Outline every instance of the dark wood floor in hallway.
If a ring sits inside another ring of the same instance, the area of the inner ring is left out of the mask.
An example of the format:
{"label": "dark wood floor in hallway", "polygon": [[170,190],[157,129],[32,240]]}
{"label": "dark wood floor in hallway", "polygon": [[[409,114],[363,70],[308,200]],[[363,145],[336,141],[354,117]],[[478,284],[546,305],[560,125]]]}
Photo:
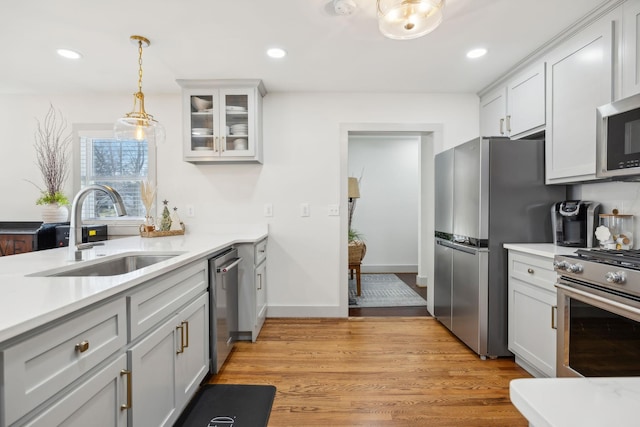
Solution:
{"label": "dark wood floor in hallway", "polygon": [[268,426],[475,426],[527,426],[527,422],[510,402],[508,390],[510,379],[530,376],[509,358],[483,361],[451,335],[448,330],[431,317],[358,317],[343,319],[268,319],[256,343],[242,342],[238,343],[220,373],[209,380],[214,383],[243,384],[272,384],[278,388]]}

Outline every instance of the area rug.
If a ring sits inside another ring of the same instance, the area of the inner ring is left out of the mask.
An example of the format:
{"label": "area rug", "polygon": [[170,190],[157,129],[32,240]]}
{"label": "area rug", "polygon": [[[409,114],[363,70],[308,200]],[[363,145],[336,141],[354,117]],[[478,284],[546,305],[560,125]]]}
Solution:
{"label": "area rug", "polygon": [[173,427],[229,427],[233,426],[240,427],[266,427],[268,422],[276,390],[275,386],[253,385],[204,384],[176,422]]}
{"label": "area rug", "polygon": [[361,274],[361,296],[356,296],[356,279],[349,280],[349,307],[354,308],[379,307],[422,306],[426,306],[428,302],[395,275],[393,274]]}

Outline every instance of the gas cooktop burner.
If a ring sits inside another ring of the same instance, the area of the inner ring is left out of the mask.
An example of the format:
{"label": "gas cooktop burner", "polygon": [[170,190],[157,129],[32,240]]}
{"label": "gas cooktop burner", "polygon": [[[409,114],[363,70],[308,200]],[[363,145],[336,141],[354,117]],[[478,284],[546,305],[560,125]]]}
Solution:
{"label": "gas cooktop burner", "polygon": [[575,252],[578,256],[580,258],[586,261],[600,262],[625,266],[632,268],[640,268],[640,250],[614,250],[596,249],[590,250],[580,249]]}

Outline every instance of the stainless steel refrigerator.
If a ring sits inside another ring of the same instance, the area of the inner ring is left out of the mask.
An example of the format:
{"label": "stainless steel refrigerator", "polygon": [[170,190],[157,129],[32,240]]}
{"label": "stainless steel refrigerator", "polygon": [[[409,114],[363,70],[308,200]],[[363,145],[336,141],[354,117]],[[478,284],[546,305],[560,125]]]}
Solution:
{"label": "stainless steel refrigerator", "polygon": [[552,204],[566,198],[566,186],[546,186],[544,176],[544,141],[528,140],[511,141],[507,138],[477,138],[435,156],[435,235],[434,316],[482,358],[511,355],[507,348],[507,252],[503,247],[503,243],[552,242],[551,219],[549,213]]}

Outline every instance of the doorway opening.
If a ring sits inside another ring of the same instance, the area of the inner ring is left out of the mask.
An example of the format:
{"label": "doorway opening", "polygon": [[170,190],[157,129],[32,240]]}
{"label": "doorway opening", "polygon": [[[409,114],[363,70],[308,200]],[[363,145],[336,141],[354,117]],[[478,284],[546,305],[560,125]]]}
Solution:
{"label": "doorway opening", "polygon": [[[386,286],[385,280],[393,280],[402,284],[392,286],[403,286],[426,300],[426,308],[422,299],[422,306],[410,305],[403,306],[404,301],[397,301],[397,306],[381,307],[358,306],[349,301],[349,288],[356,286],[349,273],[341,282],[341,298],[344,302],[345,312],[350,316],[429,316],[432,310],[433,291],[429,286],[433,277],[433,165],[434,145],[442,143],[442,126],[437,124],[345,124],[341,125],[341,184],[343,199],[348,200],[347,177],[360,178],[361,191],[353,216],[353,228],[359,228],[367,245],[367,253],[361,264],[362,276],[369,275],[382,286]],[[344,271],[348,272],[348,217],[343,215],[341,229],[344,244],[341,249],[341,268],[344,262]],[[367,281],[363,281],[362,290],[367,289]]]}

